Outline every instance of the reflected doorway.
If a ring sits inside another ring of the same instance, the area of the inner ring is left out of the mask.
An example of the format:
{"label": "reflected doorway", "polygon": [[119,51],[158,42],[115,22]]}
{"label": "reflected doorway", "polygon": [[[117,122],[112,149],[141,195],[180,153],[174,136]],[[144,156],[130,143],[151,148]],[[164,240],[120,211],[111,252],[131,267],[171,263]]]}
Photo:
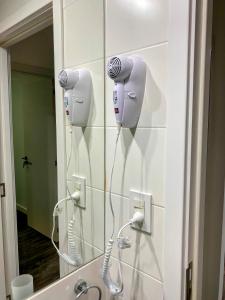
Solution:
{"label": "reflected doorway", "polygon": [[[20,274],[28,273],[34,276],[34,287],[35,291],[46,286],[59,278],[59,258],[54,248],[51,243],[52,217],[52,213],[54,206],[57,201],[57,176],[56,143],[55,101],[54,90],[54,62],[53,39],[53,28],[50,26],[26,39],[10,48],[11,68],[11,88],[12,110],[13,137],[16,193],[17,220],[19,263],[19,270]],[[54,237],[56,243],[58,240],[57,232]]]}

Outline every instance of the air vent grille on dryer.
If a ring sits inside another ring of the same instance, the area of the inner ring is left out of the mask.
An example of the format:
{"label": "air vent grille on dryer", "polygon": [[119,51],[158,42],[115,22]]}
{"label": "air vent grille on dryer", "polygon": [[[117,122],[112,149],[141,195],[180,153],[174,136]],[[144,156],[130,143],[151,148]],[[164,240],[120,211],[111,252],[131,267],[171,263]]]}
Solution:
{"label": "air vent grille on dryer", "polygon": [[58,78],[59,80],[60,86],[64,88],[67,84],[68,80],[68,76],[66,71],[64,70],[62,70],[59,74]]}
{"label": "air vent grille on dryer", "polygon": [[121,68],[121,61],[118,57],[115,57],[111,58],[108,64],[108,68],[107,72],[110,78],[114,79],[115,78],[120,74]]}

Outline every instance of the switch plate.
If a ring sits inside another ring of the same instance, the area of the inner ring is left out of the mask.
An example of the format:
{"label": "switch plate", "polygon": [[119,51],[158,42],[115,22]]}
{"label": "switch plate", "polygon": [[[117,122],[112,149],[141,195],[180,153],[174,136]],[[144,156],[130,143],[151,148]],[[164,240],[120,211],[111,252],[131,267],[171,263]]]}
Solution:
{"label": "switch plate", "polygon": [[79,189],[80,193],[80,201],[75,204],[77,206],[84,209],[86,208],[86,179],[84,177],[80,177],[75,175],[72,175],[72,193]]}
{"label": "switch plate", "polygon": [[132,225],[132,228],[143,232],[151,234],[152,211],[152,195],[150,194],[138,192],[139,191],[130,190],[130,218],[132,218],[134,214],[134,213],[138,211],[143,213],[144,215],[144,221],[141,227],[138,224]]}

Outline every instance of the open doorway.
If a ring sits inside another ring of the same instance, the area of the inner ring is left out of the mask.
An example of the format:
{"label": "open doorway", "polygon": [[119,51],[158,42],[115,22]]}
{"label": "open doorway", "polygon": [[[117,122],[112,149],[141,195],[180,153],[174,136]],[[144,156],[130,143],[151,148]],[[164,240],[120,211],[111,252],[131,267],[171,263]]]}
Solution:
{"label": "open doorway", "polygon": [[[57,176],[56,143],[55,103],[54,88],[54,61],[53,38],[53,28],[50,26],[43,30],[16,44],[10,48],[11,78],[11,97],[14,157],[16,195],[17,221],[19,262],[19,274],[30,273],[34,278],[34,289],[37,290],[44,287],[59,278],[59,261],[57,253],[51,243],[52,215],[53,208],[57,200]],[[58,238],[57,234],[54,238],[57,243]]]}
{"label": "open doorway", "polygon": [[210,52],[211,64],[206,68],[210,68],[210,78],[209,83],[204,88],[209,91],[208,128],[207,140],[206,171],[204,199],[202,206],[204,214],[204,228],[202,225],[202,234],[201,238],[203,242],[202,256],[202,281],[199,285],[201,288],[202,299],[207,300],[215,299],[224,300],[225,296],[223,292],[224,286],[224,259],[225,249],[223,244],[225,240],[224,237],[225,232],[224,227],[224,193],[225,171],[225,140],[224,136],[225,124],[225,91],[224,87],[225,77],[225,61],[224,57],[225,49],[225,35],[221,30],[225,25],[225,1],[216,0],[212,1],[208,1],[209,7],[212,3],[212,7],[209,12],[212,17],[211,29],[207,31],[210,36],[211,47]]}

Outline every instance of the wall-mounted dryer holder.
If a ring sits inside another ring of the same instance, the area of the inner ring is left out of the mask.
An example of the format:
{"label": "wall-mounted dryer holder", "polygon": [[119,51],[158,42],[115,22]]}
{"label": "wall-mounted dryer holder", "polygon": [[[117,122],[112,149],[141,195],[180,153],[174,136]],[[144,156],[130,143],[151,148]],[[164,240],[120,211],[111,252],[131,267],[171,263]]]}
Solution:
{"label": "wall-mounted dryer holder", "polygon": [[59,74],[58,78],[60,86],[64,89],[64,101],[65,111],[69,121],[71,125],[83,127],[87,125],[90,109],[92,89],[92,80],[91,75],[89,70],[83,69],[63,69]]}

